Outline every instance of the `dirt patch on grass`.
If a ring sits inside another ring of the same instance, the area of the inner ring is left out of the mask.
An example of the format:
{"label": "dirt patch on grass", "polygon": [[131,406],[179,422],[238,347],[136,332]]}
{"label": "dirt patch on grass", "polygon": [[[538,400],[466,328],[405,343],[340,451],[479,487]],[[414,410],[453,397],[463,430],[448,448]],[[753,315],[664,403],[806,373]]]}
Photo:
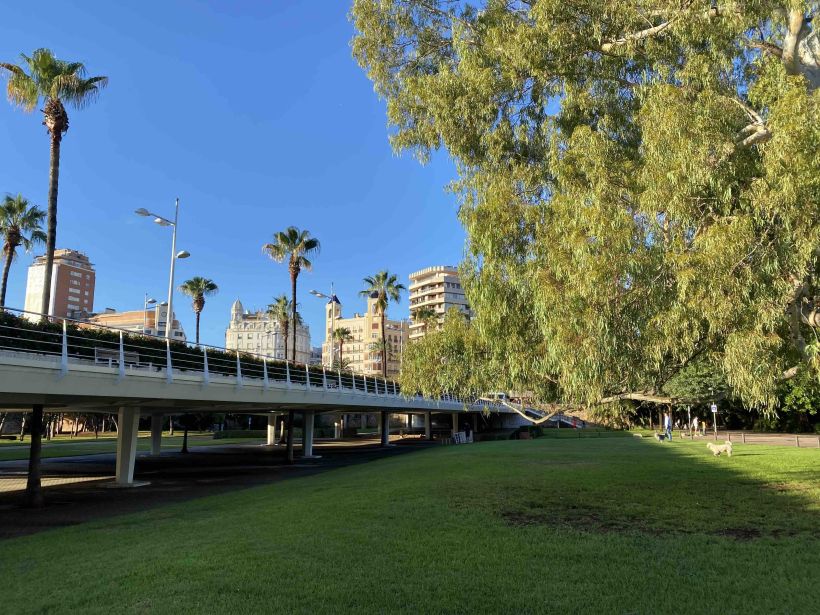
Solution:
{"label": "dirt patch on grass", "polygon": [[[697,535],[722,537],[740,541],[751,541],[766,538],[789,538],[799,536],[801,532],[790,529],[774,529],[762,531],[754,526],[721,528],[709,531],[701,531],[681,529],[672,529],[649,525],[642,520],[625,518],[609,517],[597,511],[588,511],[574,510],[572,515],[562,514],[558,511],[551,513],[529,510],[506,510],[499,514],[508,527],[523,528],[538,526],[569,530],[594,534],[605,534],[616,533],[661,536]],[[812,538],[820,538],[820,531],[808,534]]]}

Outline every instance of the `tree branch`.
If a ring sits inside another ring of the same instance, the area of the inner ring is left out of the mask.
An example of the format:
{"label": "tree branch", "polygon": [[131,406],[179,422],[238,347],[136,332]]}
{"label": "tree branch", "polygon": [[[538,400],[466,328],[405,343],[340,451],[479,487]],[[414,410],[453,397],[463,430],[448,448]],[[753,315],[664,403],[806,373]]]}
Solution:
{"label": "tree branch", "polygon": [[630,42],[634,42],[646,39],[654,36],[664,31],[683,15],[691,5],[694,0],[688,0],[677,13],[665,21],[655,26],[640,31],[627,34],[617,39],[603,42],[600,49],[605,53],[612,51],[617,47],[625,45]]}
{"label": "tree branch", "polygon": [[760,40],[744,39],[744,41],[748,47],[760,50],[771,54],[779,58],[782,58],[783,52],[782,48],[772,43],[766,41]]}

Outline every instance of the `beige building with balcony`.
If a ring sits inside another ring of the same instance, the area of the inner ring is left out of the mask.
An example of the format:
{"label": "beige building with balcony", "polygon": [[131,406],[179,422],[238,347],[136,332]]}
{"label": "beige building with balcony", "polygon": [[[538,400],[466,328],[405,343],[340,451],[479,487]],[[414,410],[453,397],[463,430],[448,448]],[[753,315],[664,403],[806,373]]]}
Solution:
{"label": "beige building with balcony", "polygon": [[448,266],[435,266],[423,269],[410,275],[409,296],[411,319],[409,337],[410,341],[417,340],[424,336],[425,330],[425,322],[416,322],[414,315],[420,308],[429,307],[436,313],[439,323],[443,320],[445,313],[454,307],[469,317],[471,312],[461,284],[460,276],[456,267]]}
{"label": "beige building with balcony", "polygon": [[[168,319],[168,310],[167,305],[159,305],[146,310],[117,311],[111,308],[107,308],[102,312],[89,317],[86,322],[92,324],[126,330],[153,336],[165,337],[166,333],[166,327]],[[172,318],[171,339],[175,341],[186,342],[186,336],[180,323],[174,314]]]}
{"label": "beige building with balcony", "polygon": [[[349,363],[349,368],[357,373],[368,375],[382,375],[381,352],[375,345],[381,341],[381,318],[376,307],[376,297],[370,296],[367,300],[367,309],[365,313],[354,313],[352,317],[343,318],[339,302],[327,302],[326,307],[325,339],[322,348],[322,362],[326,367],[331,365],[331,349],[334,347],[338,356],[338,342],[331,344],[332,327],[349,329],[353,339],[342,346],[342,360]],[[409,335],[409,322],[401,320],[392,320],[388,318],[385,321],[385,334],[388,350],[388,377],[399,375],[401,363],[401,357]]]}
{"label": "beige building with balcony", "polygon": [[[267,312],[262,310],[246,311],[238,298],[233,304],[231,310],[231,319],[226,332],[225,347],[230,350],[252,353],[265,356],[272,359],[283,359],[291,357],[292,337],[292,326],[287,341],[288,348],[286,353],[284,332],[280,330],[279,324],[269,316]],[[311,344],[309,327],[305,325],[296,325],[296,362],[301,363],[309,363],[311,356]]]}

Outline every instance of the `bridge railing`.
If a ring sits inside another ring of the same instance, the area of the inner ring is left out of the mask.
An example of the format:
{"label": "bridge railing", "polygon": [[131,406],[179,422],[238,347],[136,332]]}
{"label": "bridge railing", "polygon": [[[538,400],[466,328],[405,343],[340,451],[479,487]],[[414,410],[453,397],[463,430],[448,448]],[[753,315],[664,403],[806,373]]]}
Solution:
{"label": "bridge railing", "polygon": [[[32,358],[44,358],[57,365],[64,375],[75,366],[82,365],[116,369],[118,379],[137,373],[162,373],[169,384],[182,375],[197,375],[206,386],[213,377],[232,380],[239,387],[249,384],[266,387],[273,386],[312,390],[319,389],[368,395],[414,397],[403,392],[398,382],[380,377],[267,357],[257,353],[232,350],[216,346],[168,340],[162,337],[70,318],[47,317],[43,319],[41,314],[8,308],[0,312],[0,352]],[[454,396],[445,395],[434,401],[473,404]]]}

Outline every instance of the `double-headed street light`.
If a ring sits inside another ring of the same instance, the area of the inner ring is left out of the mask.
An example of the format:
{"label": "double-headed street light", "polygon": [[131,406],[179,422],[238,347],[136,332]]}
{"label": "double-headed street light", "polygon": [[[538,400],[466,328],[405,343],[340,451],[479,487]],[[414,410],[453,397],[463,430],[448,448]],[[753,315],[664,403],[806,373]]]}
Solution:
{"label": "double-headed street light", "polygon": [[168,304],[165,331],[165,337],[170,340],[173,320],[173,297],[174,281],[175,263],[177,259],[182,259],[190,257],[190,253],[184,250],[176,252],[176,239],[178,226],[179,198],[175,200],[175,214],[173,222],[163,217],[149,211],[144,208],[136,209],[135,214],[145,217],[153,216],[155,223],[161,226],[169,226],[173,227],[171,252],[171,258],[167,306]]}
{"label": "double-headed street light", "polygon": [[333,283],[331,283],[331,291],[329,295],[320,292],[316,290],[309,290],[310,294],[316,297],[328,300],[328,304],[331,305],[331,320],[330,343],[330,353],[331,357],[330,362],[331,369],[335,363],[335,343],[334,339],[335,325],[335,304],[341,305],[341,303],[336,295],[335,296]]}

